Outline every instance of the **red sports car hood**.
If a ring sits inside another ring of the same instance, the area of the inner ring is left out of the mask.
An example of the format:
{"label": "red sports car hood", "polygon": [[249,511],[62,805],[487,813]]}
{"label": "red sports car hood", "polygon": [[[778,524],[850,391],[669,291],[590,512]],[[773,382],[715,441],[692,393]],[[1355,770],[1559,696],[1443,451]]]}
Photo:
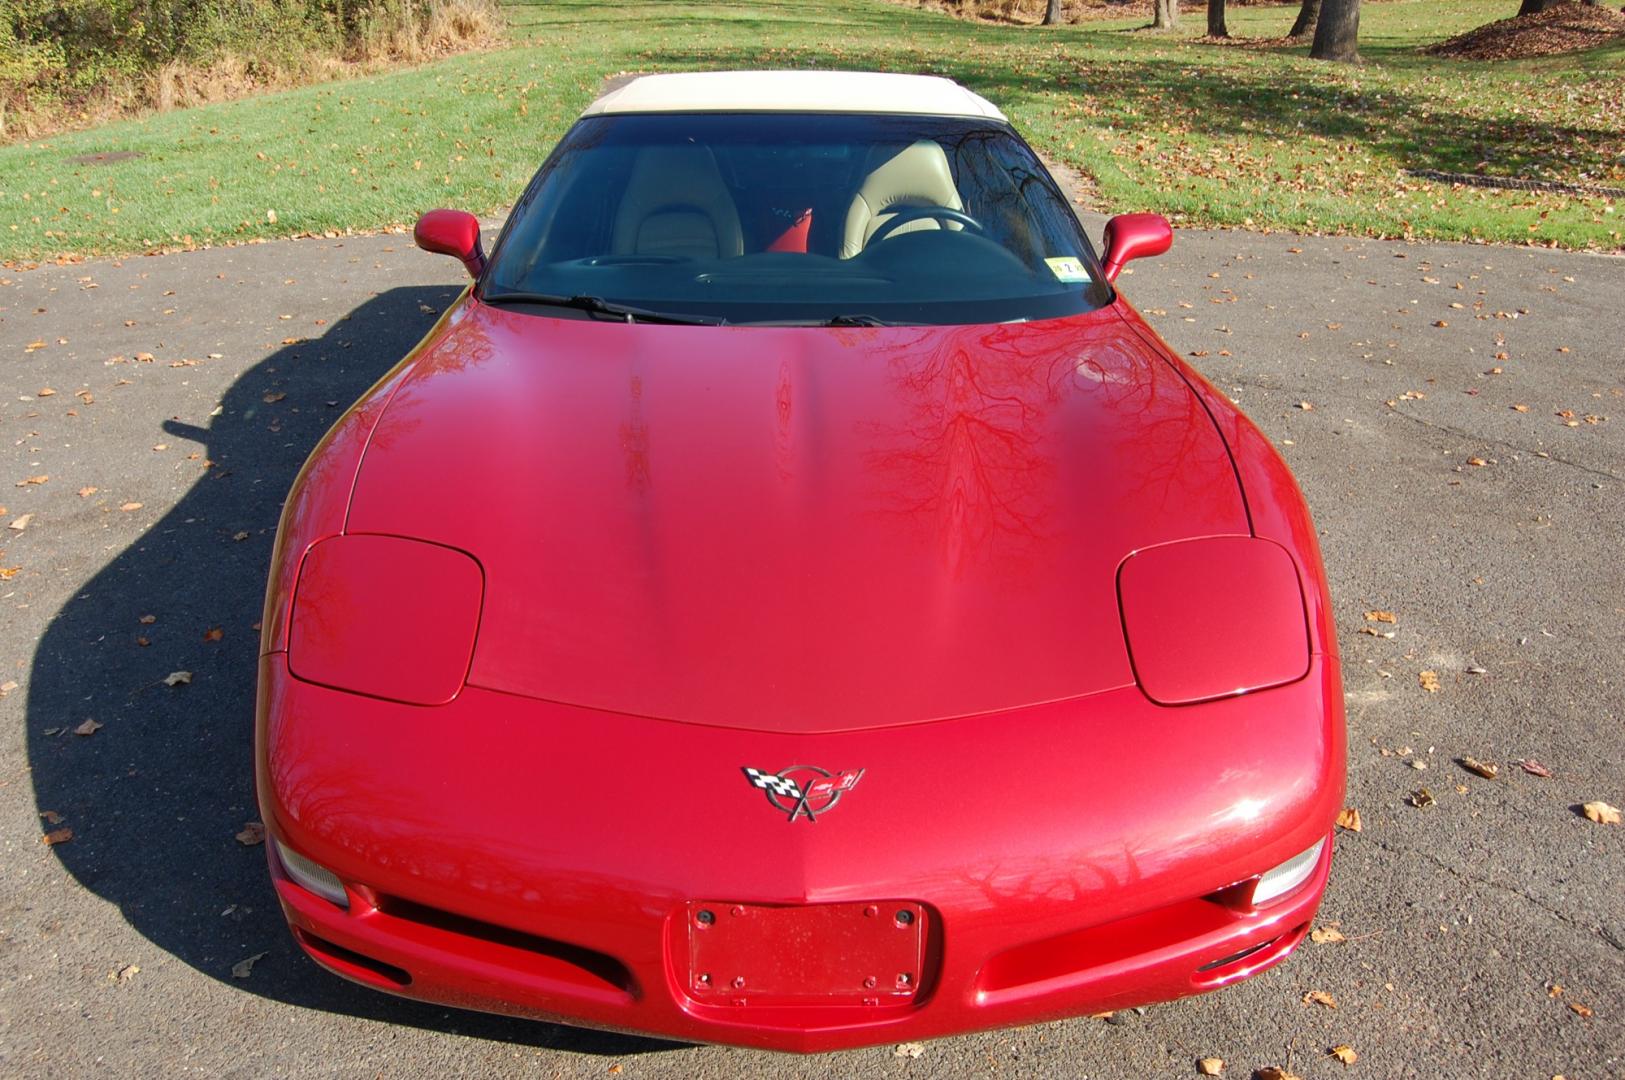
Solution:
{"label": "red sports car hood", "polygon": [[659,718],[763,730],[813,732],[891,725],[998,710],[1133,684],[1114,588],[1118,563],[1135,548],[1193,536],[1247,533],[1247,518],[1228,454],[1208,415],[1174,368],[1109,309],[1064,320],[993,326],[828,329],[687,327],[544,318],[466,302],[421,354],[375,429],[359,474],[346,529],[423,538],[471,552],[485,569],[485,595],[469,682],[489,689]]}

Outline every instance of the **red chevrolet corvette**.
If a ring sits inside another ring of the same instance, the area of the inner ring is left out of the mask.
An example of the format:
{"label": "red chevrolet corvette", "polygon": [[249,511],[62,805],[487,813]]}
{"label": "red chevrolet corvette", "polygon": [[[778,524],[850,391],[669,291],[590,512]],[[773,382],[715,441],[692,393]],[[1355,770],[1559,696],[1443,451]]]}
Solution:
{"label": "red chevrolet corvette", "polygon": [[993,105],[945,79],[853,73],[717,73],[640,77],[592,105],[542,165],[486,258],[473,217],[439,209],[418,223],[419,246],[459,257],[474,279],[419,346],[347,412],[312,455],[286,503],[268,589],[258,703],[257,776],[275,886],[296,939],[323,967],[369,987],[430,1002],[682,1039],[812,1052],[1108,1011],[1224,987],[1277,963],[1301,941],[1325,889],[1345,767],[1342,695],[1325,582],[1310,517],[1286,466],[1258,430],[1163,343],[1112,285],[1125,261],[1168,249],[1171,229],[1152,214],[1114,218],[1097,256],[1053,179]]}

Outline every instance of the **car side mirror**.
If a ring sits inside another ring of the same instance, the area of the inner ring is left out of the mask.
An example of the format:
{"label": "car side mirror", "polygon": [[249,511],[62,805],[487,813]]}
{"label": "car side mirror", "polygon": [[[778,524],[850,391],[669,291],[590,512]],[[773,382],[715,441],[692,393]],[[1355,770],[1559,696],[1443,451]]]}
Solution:
{"label": "car side mirror", "polygon": [[451,255],[459,259],[472,277],[478,278],[485,268],[486,260],[481,246],[480,227],[475,216],[467,212],[448,209],[437,209],[425,213],[418,221],[414,229],[414,241],[419,248],[428,252]]}
{"label": "car side mirror", "polygon": [[1124,265],[1131,260],[1166,253],[1172,245],[1173,235],[1170,223],[1161,214],[1145,213],[1116,215],[1108,221],[1103,234],[1104,261],[1103,268],[1107,281],[1115,281]]}

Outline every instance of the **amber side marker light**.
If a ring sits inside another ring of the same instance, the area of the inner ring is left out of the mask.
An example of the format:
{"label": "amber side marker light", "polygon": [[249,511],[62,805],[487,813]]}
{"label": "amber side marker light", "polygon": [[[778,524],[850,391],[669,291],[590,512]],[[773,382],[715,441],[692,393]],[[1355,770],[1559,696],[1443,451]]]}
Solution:
{"label": "amber side marker light", "polygon": [[1252,903],[1257,906],[1286,895],[1301,885],[1312,875],[1327,840],[1323,838],[1312,847],[1264,873],[1260,878],[1253,892]]}
{"label": "amber side marker light", "polygon": [[348,909],[349,899],[342,881],[332,872],[281,843],[273,839],[278,858],[290,879],[308,891],[342,908]]}

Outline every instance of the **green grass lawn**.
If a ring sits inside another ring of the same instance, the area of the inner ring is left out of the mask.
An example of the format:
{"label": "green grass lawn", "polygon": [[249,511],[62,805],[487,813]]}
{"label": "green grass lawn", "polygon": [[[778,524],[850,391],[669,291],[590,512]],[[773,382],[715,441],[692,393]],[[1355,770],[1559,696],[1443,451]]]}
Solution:
{"label": "green grass lawn", "polygon": [[[1456,188],[1404,176],[1405,168],[1625,185],[1625,45],[1543,60],[1487,63],[1425,58],[1415,47],[1515,12],[1518,0],[1397,0],[1363,5],[1361,67],[1308,61],[1305,49],[1247,49],[1140,31],[1132,20],[1053,28],[982,26],[877,0],[735,0],[605,3],[594,0],[550,0],[508,5],[515,46],[394,73],[158,115],[0,149],[0,258],[34,259],[62,253],[113,253],[409,223],[423,210],[446,204],[483,212],[507,206],[606,75],[623,71],[756,67],[851,67],[948,74],[994,100],[1040,149],[1094,177],[1098,210],[1159,210],[1186,224],[1537,243],[1610,250],[1625,248],[1625,226],[1610,197]],[[1292,22],[1294,6],[1232,8],[1230,24],[1237,37],[1278,37]],[[122,150],[142,156],[105,164],[72,164],[76,156]],[[1197,11],[1187,16],[1183,36],[1203,29]]]}

